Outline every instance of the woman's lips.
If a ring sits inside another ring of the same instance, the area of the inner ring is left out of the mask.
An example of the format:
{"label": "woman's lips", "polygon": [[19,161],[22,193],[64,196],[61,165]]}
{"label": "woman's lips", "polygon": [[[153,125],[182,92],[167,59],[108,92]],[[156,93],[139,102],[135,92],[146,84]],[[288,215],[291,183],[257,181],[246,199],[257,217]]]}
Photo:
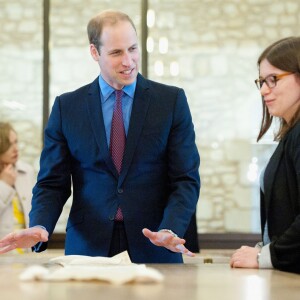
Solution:
{"label": "woman's lips", "polygon": [[264,99],[266,100],[264,100],[266,105],[268,105],[272,104],[275,100],[270,100],[272,99],[268,100]]}

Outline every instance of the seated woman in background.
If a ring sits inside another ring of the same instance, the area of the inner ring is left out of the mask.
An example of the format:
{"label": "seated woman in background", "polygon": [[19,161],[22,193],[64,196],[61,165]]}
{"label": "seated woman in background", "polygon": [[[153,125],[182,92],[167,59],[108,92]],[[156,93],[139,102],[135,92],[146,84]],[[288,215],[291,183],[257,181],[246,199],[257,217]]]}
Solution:
{"label": "seated woman in background", "polygon": [[[32,191],[35,181],[35,176],[33,168],[29,165],[18,160],[18,141],[16,132],[9,123],[0,122],[0,238],[11,232],[18,229],[27,228],[29,223],[28,216],[31,206]],[[17,249],[17,252],[22,253],[24,249]]]}
{"label": "seated woman in background", "polygon": [[278,118],[280,126],[275,138],[279,143],[274,153],[270,159],[261,177],[261,225],[263,242],[254,247],[243,246],[232,255],[230,263],[231,267],[244,268],[274,268],[285,271],[300,273],[300,37],[290,37],[278,41],[269,46],[258,58],[259,78],[255,82],[262,96],[263,114],[261,126],[257,141],[259,141],[271,126],[274,117]]}

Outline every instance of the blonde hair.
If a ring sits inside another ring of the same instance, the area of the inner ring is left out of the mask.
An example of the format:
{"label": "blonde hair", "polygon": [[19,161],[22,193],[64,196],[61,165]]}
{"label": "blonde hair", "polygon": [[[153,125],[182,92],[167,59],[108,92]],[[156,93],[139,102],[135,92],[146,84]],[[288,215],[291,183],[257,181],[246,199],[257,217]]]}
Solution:
{"label": "blonde hair", "polygon": [[15,131],[11,125],[10,123],[6,122],[0,122],[0,155],[6,152],[9,148],[11,144],[10,143],[9,136],[11,131]]}

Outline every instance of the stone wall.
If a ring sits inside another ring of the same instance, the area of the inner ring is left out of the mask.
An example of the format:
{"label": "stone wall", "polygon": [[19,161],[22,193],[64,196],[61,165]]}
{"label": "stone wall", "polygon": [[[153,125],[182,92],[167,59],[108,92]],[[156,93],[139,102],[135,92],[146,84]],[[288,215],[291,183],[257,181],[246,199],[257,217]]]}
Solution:
{"label": "stone wall", "polygon": [[0,25],[1,29],[0,40],[0,121],[11,121],[19,134],[20,148],[23,159],[34,165],[37,171],[41,146],[42,106],[42,43],[43,39],[42,34],[42,1],[32,0],[10,0],[8,1],[0,0]]}
{"label": "stone wall", "polygon": [[[256,60],[261,51],[272,42],[280,38],[298,34],[300,18],[299,11],[300,5],[298,0],[281,1],[273,0],[149,0],[149,8],[155,12],[155,23],[149,30],[149,37],[152,38],[153,48],[149,54],[149,78],[184,88],[187,95],[194,122],[201,159],[200,169],[202,186],[197,213],[199,232],[259,232],[259,220],[258,175],[276,145],[272,141],[272,129],[259,145],[255,141],[259,126],[261,114],[260,96],[254,85],[254,80],[257,76]],[[41,144],[42,108],[42,0],[0,0],[0,65],[2,71],[0,75],[0,119],[12,121],[19,133],[22,151],[22,158],[35,165],[37,171]],[[50,30],[51,38],[50,47],[51,55],[50,98],[51,106],[56,95],[76,88],[93,80],[99,73],[98,67],[90,57],[86,32],[86,25],[90,17],[101,10],[109,8],[122,9],[132,16],[140,35],[141,16],[141,1],[125,1],[67,0],[51,0]],[[71,199],[62,215],[56,230],[63,232]],[[159,50],[160,40],[168,43],[166,48]],[[170,70],[170,66],[176,66],[175,76]]]}
{"label": "stone wall", "polygon": [[[272,129],[260,144],[255,143],[261,116],[261,104],[260,96],[254,84],[254,80],[258,75],[256,61],[261,51],[272,42],[283,37],[299,34],[299,1],[242,0],[170,1],[158,1],[149,1],[149,8],[155,12],[155,23],[149,30],[149,36],[152,40],[153,51],[149,55],[149,77],[171,84],[183,87],[187,94],[195,126],[201,158],[200,170],[202,185],[197,214],[199,232],[256,232],[260,231],[259,210],[259,183],[258,176],[276,145],[272,143],[273,135]],[[168,40],[168,51],[160,51],[160,41],[163,37]],[[171,66],[174,62],[178,67],[178,75],[172,77]],[[160,68],[156,70],[157,62]],[[164,72],[161,76],[162,65]]]}

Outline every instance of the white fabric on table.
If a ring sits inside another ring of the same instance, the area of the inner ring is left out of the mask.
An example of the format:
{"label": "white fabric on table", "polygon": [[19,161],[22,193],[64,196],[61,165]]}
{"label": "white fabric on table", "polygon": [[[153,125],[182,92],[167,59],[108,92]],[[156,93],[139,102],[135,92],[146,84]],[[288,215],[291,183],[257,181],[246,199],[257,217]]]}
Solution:
{"label": "white fabric on table", "polygon": [[34,265],[27,268],[20,274],[20,279],[24,281],[40,280],[51,281],[60,281],[79,280],[81,281],[96,280],[108,282],[114,284],[124,284],[130,282],[161,282],[164,280],[164,276],[156,269],[148,267],[143,264],[135,264],[131,262],[127,252],[123,252],[111,258],[101,257],[77,256],[79,255],[62,256],[50,259],[50,268],[38,265]]}

